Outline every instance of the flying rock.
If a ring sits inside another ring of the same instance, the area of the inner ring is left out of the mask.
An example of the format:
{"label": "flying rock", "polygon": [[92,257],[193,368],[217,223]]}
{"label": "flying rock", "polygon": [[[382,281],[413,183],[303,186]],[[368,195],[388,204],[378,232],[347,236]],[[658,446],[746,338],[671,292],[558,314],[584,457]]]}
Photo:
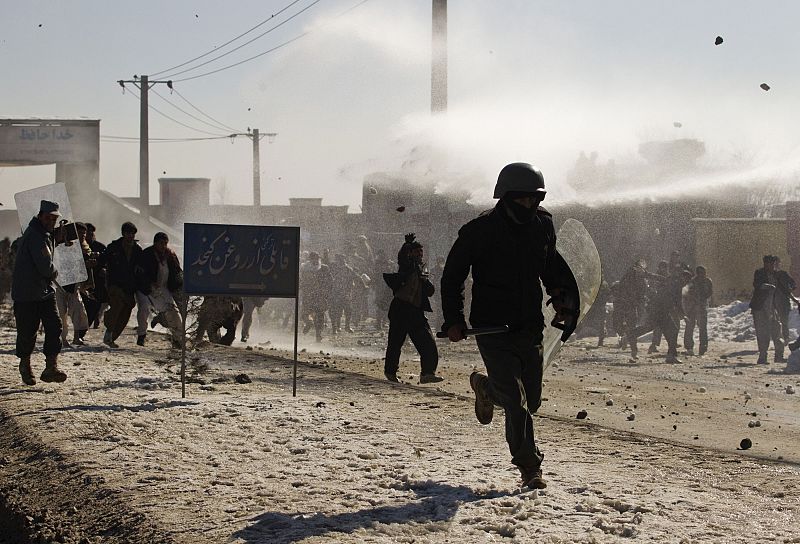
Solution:
{"label": "flying rock", "polygon": [[576,419],[583,420],[581,419],[586,419],[588,415],[588,412],[585,410],[581,410],[577,413],[576,418]]}
{"label": "flying rock", "polygon": [[721,36],[717,36],[714,43],[717,45],[717,46],[722,44],[724,40],[723,39]]}
{"label": "flying rock", "polygon": [[765,91],[769,91],[771,87],[766,83],[762,83],[759,87]]}
{"label": "flying rock", "polygon": [[746,450],[751,448],[752,446],[752,442],[749,438],[745,438],[741,440],[740,445],[740,449],[742,450]]}

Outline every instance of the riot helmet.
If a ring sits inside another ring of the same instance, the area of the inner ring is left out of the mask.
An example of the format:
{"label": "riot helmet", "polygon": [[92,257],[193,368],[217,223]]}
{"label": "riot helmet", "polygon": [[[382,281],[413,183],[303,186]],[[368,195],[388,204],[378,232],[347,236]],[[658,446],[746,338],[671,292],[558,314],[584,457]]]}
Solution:
{"label": "riot helmet", "polygon": [[534,194],[540,199],[544,199],[546,193],[543,175],[530,164],[521,162],[508,164],[500,171],[495,188],[493,198],[498,199],[502,198],[512,193],[516,195],[525,194],[529,195]]}

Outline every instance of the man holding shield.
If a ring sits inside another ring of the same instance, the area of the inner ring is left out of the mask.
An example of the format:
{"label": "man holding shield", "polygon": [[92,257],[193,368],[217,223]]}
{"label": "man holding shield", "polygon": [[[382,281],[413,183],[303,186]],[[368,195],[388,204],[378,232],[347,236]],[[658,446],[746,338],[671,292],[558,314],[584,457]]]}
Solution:
{"label": "man holding shield", "polygon": [[505,432],[513,463],[521,471],[523,488],[546,488],[541,469],[543,456],[535,444],[532,416],[540,406],[544,365],[542,350],[544,323],[540,278],[544,285],[556,312],[553,324],[564,329],[563,341],[573,332],[578,317],[579,299],[576,281],[568,265],[555,249],[556,238],[552,217],[540,204],[546,193],[542,174],[528,163],[512,163],[501,169],[494,192],[499,204],[462,227],[447,259],[441,281],[442,307],[445,321],[442,328],[453,343],[462,340],[467,327],[464,312],[464,283],[471,269],[473,280],[470,322],[473,328],[508,326],[508,332],[475,336],[487,373],[473,372],[469,379],[476,396],[475,413],[480,423],[485,425],[492,421],[495,405],[505,409]]}
{"label": "man holding shield", "polygon": [[42,200],[38,215],[32,218],[19,241],[12,281],[12,296],[17,329],[16,354],[20,360],[19,369],[22,380],[26,385],[36,385],[31,366],[31,355],[35,346],[37,333],[41,323],[44,328],[45,336],[42,350],[46,360],[46,367],[40,378],[45,382],[64,382],[68,376],[57,368],[57,361],[61,348],[62,323],[58,313],[53,282],[57,276],[53,258],[56,244],[53,235],[56,224],[60,215],[58,203]]}

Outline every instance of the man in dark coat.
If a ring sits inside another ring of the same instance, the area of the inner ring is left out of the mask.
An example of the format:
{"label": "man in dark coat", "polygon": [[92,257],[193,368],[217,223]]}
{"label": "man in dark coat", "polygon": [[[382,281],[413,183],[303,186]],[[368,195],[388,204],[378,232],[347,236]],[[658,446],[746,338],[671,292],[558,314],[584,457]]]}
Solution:
{"label": "man in dark coat", "polygon": [[463,226],[447,258],[441,281],[442,306],[445,320],[442,328],[453,342],[463,340],[466,323],[464,312],[464,285],[471,268],[473,280],[470,324],[476,328],[507,325],[508,333],[475,336],[488,375],[473,371],[469,383],[476,394],[475,415],[482,425],[492,422],[494,406],[501,406],[505,412],[505,433],[513,464],[521,471],[523,487],[546,488],[541,469],[542,455],[535,443],[532,416],[540,407],[544,365],[542,350],[544,319],[541,309],[543,298],[540,279],[544,284],[556,312],[555,321],[565,329],[561,340],[566,340],[577,324],[579,297],[576,281],[567,264],[556,250],[556,237],[551,214],[539,206],[546,193],[542,174],[528,163],[514,163],[502,168],[493,195],[500,201],[494,208]]}
{"label": "man in dark coat", "polygon": [[22,380],[27,385],[36,385],[31,366],[31,355],[35,346],[37,333],[41,323],[44,328],[45,336],[42,350],[46,360],[46,367],[40,378],[45,382],[62,382],[66,380],[66,374],[58,369],[57,361],[61,348],[62,323],[57,310],[53,281],[58,277],[53,260],[55,245],[53,234],[59,215],[59,204],[42,199],[38,215],[32,218],[17,245],[17,251],[12,280],[12,295],[17,332],[16,347],[16,355],[20,359],[19,370]]}
{"label": "man in dark coat", "polygon": [[780,268],[781,262],[779,256],[773,256],[775,264],[776,280],[775,305],[781,324],[781,330],[784,344],[790,343],[789,317],[791,306],[792,293],[796,288],[796,284],[794,279],[784,270]]}
{"label": "man in dark coat", "polygon": [[94,328],[98,328],[102,313],[108,302],[108,297],[106,281],[106,270],[104,266],[100,266],[99,264],[106,249],[106,245],[96,240],[96,227],[90,223],[86,223],[87,233],[85,237],[96,263],[93,271],[94,281],[93,286],[88,289],[83,298],[90,326]]}
{"label": "man in dark coat", "polygon": [[438,351],[425,312],[433,311],[428,298],[434,294],[435,288],[423,270],[423,245],[415,240],[415,234],[407,234],[405,238],[405,242],[398,253],[398,273],[384,274],[384,279],[394,293],[394,297],[390,305],[388,314],[389,328],[385,358],[384,372],[387,379],[393,382],[399,382],[397,375],[402,347],[408,335],[419,353],[421,366],[420,383],[438,383],[444,379],[435,374],[438,364]]}
{"label": "man in dark coat", "polygon": [[767,356],[770,340],[773,342],[775,351],[775,362],[784,362],[784,345],[781,331],[782,327],[776,306],[776,286],[778,282],[778,276],[775,269],[775,256],[765,255],[762,260],[763,267],[754,271],[753,290],[750,306],[754,324],[759,354],[756,364],[768,364]]}
{"label": "man in dark coat", "polygon": [[713,284],[706,271],[705,266],[696,266],[695,274],[690,283],[685,287],[684,306],[686,317],[686,326],[684,336],[684,345],[689,355],[693,354],[694,342],[693,336],[695,325],[697,325],[699,336],[699,355],[704,355],[708,347],[707,315],[710,300],[713,294]]}
{"label": "man in dark coat", "polygon": [[135,305],[135,292],[137,287],[135,273],[135,269],[142,249],[135,239],[137,229],[133,223],[125,222],[121,227],[122,237],[109,244],[99,263],[106,267],[109,299],[109,308],[106,312],[104,318],[105,331],[103,342],[110,347],[117,348],[115,341],[122,333],[130,318],[131,311]]}
{"label": "man in dark coat", "polygon": [[300,271],[301,299],[302,316],[304,323],[303,334],[307,333],[313,325],[315,329],[317,342],[322,342],[322,334],[325,324],[325,313],[328,309],[332,285],[331,273],[329,267],[321,262],[319,254],[311,251],[308,256],[308,261],[302,264]]}
{"label": "man in dark coat", "polygon": [[344,330],[349,333],[354,332],[351,326],[352,308],[351,304],[354,288],[361,279],[346,261],[345,255],[338,253],[334,255],[334,260],[329,266],[333,286],[330,296],[330,307],[328,312],[331,319],[331,330],[334,335],[339,334],[341,327],[341,319],[343,314],[345,319]]}
{"label": "man in dark coat", "polygon": [[635,361],[638,357],[638,348],[637,337],[634,333],[636,328],[643,320],[645,303],[648,290],[646,264],[644,260],[639,260],[625,272],[614,288],[614,302],[613,306],[615,329],[622,338],[620,342],[621,349],[626,343],[629,347],[631,352],[631,359]]}
{"label": "man in dark coat", "polygon": [[169,239],[167,233],[159,232],[154,235],[153,245],[143,250],[139,256],[136,269],[137,290],[136,294],[137,306],[137,345],[144,346],[147,332],[148,321],[151,310],[155,312],[157,317],[156,322],[165,326],[171,331],[173,346],[179,347],[182,340],[182,322],[175,298],[178,296],[183,285],[183,274],[178,257],[168,245]]}

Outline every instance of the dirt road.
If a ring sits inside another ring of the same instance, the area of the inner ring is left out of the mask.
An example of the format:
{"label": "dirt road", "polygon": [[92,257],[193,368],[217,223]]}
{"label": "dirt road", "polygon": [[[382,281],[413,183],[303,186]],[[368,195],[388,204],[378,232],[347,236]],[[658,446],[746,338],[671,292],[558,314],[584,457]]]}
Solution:
{"label": "dirt road", "polygon": [[[272,345],[252,349],[210,348],[192,355],[195,370],[187,399],[181,399],[177,363],[160,340],[141,350],[127,334],[119,351],[70,351],[61,358],[71,378],[63,385],[20,386],[12,353],[14,331],[4,330],[1,336],[0,406],[2,433],[0,468],[8,520],[21,522],[20,541],[105,542],[570,542],[800,542],[797,395],[786,394],[785,385],[797,385],[797,376],[769,374],[768,369],[748,366],[740,343],[674,368],[653,357],[631,366],[622,352],[588,349],[588,343],[575,343],[548,372],[544,407],[536,428],[545,459],[546,490],[520,492],[503,440],[502,412],[490,426],[480,426],[475,420],[465,375],[477,361],[471,343],[443,347],[441,370],[446,379],[439,387],[388,383],[382,377],[379,335],[364,333],[336,344],[307,345],[298,374],[299,395],[291,396],[291,363]],[[417,374],[413,358],[403,361],[401,377]],[[745,453],[735,449],[746,435],[755,442]],[[589,412],[586,421],[573,419],[579,408]],[[761,420],[761,427],[747,427],[750,420]]]}

